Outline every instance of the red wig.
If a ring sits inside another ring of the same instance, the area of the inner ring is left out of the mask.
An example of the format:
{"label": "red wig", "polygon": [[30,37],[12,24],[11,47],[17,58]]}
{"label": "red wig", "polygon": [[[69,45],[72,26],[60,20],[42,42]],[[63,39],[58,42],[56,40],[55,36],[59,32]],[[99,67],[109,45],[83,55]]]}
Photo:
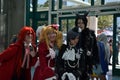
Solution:
{"label": "red wig", "polygon": [[18,35],[18,41],[21,43],[23,43],[25,39],[25,36],[28,34],[32,34],[33,38],[32,43],[35,43],[35,33],[33,29],[31,28],[33,27],[28,26],[24,26],[20,31]]}

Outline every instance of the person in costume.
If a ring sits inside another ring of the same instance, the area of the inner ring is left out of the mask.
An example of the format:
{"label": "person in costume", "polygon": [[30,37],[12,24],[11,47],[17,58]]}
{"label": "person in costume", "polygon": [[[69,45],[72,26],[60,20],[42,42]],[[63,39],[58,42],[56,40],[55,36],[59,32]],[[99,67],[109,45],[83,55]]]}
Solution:
{"label": "person in costume", "polygon": [[81,48],[77,48],[76,44],[77,46],[79,39],[79,33],[75,32],[71,30],[67,32],[67,44],[63,44],[56,59],[56,72],[58,77],[57,80],[89,80],[89,77],[86,72],[87,65],[86,67],[86,63],[85,59],[86,61],[86,56],[83,49],[80,47]]}
{"label": "person in costume", "polygon": [[20,31],[18,35],[17,40],[15,43],[9,45],[9,47],[2,52],[0,54],[0,64],[1,62],[0,69],[0,80],[31,80],[31,66],[34,65],[34,64],[36,60],[36,53],[35,38],[35,33],[33,29],[31,28],[33,27],[25,26],[20,30]]}
{"label": "person in costume", "polygon": [[62,44],[62,35],[60,35],[60,31],[58,31],[58,26],[54,25],[50,25],[43,27],[41,31],[39,39],[38,52],[40,65],[38,66],[37,67],[35,71],[33,80],[56,80],[55,69],[55,58],[58,54],[60,48]]}
{"label": "person in costume", "polygon": [[87,62],[86,66],[87,64],[87,71],[90,75],[91,74],[93,73],[92,68],[93,70],[93,65],[97,64],[98,62],[99,64],[99,59],[98,50],[96,38],[94,31],[89,29],[88,27],[87,29],[87,24],[88,22],[87,17],[88,13],[86,13],[83,15],[76,14],[75,25],[75,26],[72,30],[81,34],[79,41],[79,44],[78,42],[77,47],[82,47],[85,51],[85,53],[87,56],[86,60]]}

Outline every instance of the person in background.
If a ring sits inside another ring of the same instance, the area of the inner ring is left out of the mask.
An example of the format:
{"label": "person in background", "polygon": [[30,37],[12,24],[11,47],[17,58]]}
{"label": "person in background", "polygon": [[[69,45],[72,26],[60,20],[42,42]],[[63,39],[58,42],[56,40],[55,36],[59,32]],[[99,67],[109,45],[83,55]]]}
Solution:
{"label": "person in background", "polygon": [[17,35],[12,35],[10,42],[10,44],[15,43],[17,40]]}
{"label": "person in background", "polygon": [[110,50],[109,44],[107,38],[107,37],[104,33],[100,33],[102,34],[98,35],[97,39],[98,41],[98,47],[99,53],[100,59],[99,57],[100,61],[100,64],[102,69],[100,77],[100,80],[106,80],[106,75],[109,70],[108,66],[109,64]]}
{"label": "person in background", "polygon": [[113,46],[112,48],[113,44],[113,40],[111,39],[107,42],[109,43],[110,51],[109,64],[109,65],[113,65],[112,64],[110,61],[113,54]]}
{"label": "person in background", "polygon": [[58,31],[58,26],[53,25],[49,25],[44,27],[43,28],[40,35],[39,39],[38,52],[40,64],[39,67],[38,65],[35,71],[33,80],[56,80],[55,67],[55,56],[57,56],[60,48],[62,44],[62,38],[61,34],[59,38],[59,35],[60,31]]}
{"label": "person in background", "polygon": [[87,17],[88,13],[86,13],[83,15],[76,14],[75,25],[75,26],[72,30],[81,34],[79,41],[77,45],[77,47],[82,47],[85,51],[86,56],[87,54],[86,62],[87,60],[86,66],[87,64],[87,71],[91,76],[93,73],[92,68],[93,70],[93,65],[97,65],[95,64],[99,63],[98,46],[97,48],[97,45],[96,36],[93,30],[89,30],[91,29],[87,28],[87,24],[88,22]]}
{"label": "person in background", "polygon": [[31,66],[34,65],[34,64],[36,60],[36,52],[35,37],[35,33],[33,29],[32,28],[32,27],[27,26],[23,26],[18,35],[17,40],[15,43],[9,45],[9,47],[2,52],[0,54],[0,64],[1,62],[0,69],[0,80],[31,80],[31,75],[30,70],[31,72]]}
{"label": "person in background", "polygon": [[78,49],[77,46],[76,46],[79,40],[79,33],[75,32],[71,30],[67,32],[67,42],[68,42],[67,44],[63,44],[56,59],[56,72],[58,77],[57,80],[89,80],[89,76],[87,75],[86,68],[87,68],[86,65],[86,60],[85,62],[86,55],[84,54],[84,50],[81,48]]}
{"label": "person in background", "polygon": [[39,39],[41,31],[44,26],[45,25],[41,26],[38,26],[37,30],[36,31],[37,43],[38,44],[39,43]]}

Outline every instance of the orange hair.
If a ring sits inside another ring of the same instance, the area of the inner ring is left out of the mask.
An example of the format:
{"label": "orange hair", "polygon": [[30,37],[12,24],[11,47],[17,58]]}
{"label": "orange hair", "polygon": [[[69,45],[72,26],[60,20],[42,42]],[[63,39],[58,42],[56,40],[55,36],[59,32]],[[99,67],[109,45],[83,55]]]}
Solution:
{"label": "orange hair", "polygon": [[31,33],[33,37],[32,43],[35,43],[35,33],[33,29],[31,28],[33,27],[28,26],[24,26],[20,31],[18,35],[18,41],[21,43],[23,43],[25,39],[25,36],[29,33]]}

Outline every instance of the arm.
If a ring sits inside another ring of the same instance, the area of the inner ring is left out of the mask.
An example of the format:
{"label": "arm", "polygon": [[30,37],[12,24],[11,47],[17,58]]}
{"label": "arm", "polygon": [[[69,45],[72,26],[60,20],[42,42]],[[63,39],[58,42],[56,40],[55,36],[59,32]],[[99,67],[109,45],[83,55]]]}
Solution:
{"label": "arm", "polygon": [[93,59],[93,64],[95,64],[99,63],[99,56],[97,43],[96,37],[94,33],[93,34],[93,40],[94,38],[93,42],[94,40],[93,45],[93,49],[92,47],[93,51],[93,57],[94,61]]}
{"label": "arm", "polygon": [[0,62],[2,63],[9,60],[14,57],[17,51],[17,49],[18,47],[14,45],[10,45],[8,48],[1,53],[0,54]]}
{"label": "arm", "polygon": [[62,56],[65,51],[67,46],[66,45],[62,45],[58,55],[56,58],[56,74],[57,72],[58,76],[63,76],[61,75],[65,72],[64,63],[64,59],[63,61]]}
{"label": "arm", "polygon": [[37,52],[36,47],[37,46],[33,45],[28,47],[30,47],[30,54],[32,61],[31,59],[31,64],[29,65],[34,66],[37,61],[37,54],[36,50]]}

